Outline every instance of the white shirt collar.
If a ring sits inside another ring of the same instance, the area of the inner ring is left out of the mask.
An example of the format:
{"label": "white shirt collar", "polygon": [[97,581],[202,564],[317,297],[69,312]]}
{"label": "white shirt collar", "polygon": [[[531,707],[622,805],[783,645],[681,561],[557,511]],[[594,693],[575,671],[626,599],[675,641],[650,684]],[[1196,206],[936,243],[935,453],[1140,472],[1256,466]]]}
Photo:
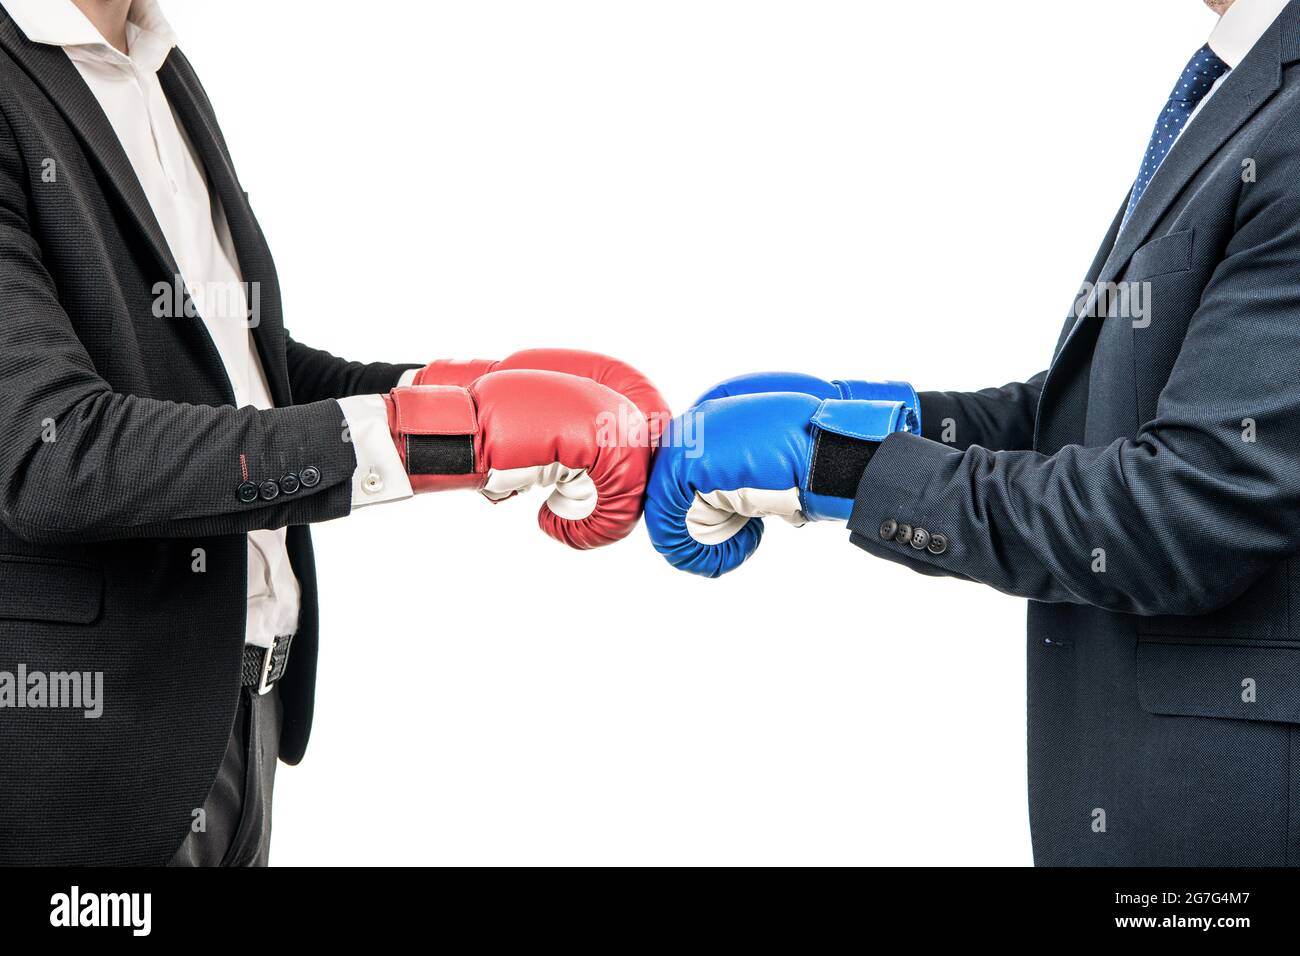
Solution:
{"label": "white shirt collar", "polygon": [[1288,0],[1236,0],[1220,18],[1208,41],[1210,48],[1232,69],[1236,68],[1287,5]]}
{"label": "white shirt collar", "polygon": [[[3,6],[30,41],[75,49],[80,53],[99,58],[123,57],[121,53],[111,46],[71,0],[3,0]],[[176,37],[156,0],[133,0],[128,16],[127,34],[131,58],[140,66],[156,72],[176,43]]]}

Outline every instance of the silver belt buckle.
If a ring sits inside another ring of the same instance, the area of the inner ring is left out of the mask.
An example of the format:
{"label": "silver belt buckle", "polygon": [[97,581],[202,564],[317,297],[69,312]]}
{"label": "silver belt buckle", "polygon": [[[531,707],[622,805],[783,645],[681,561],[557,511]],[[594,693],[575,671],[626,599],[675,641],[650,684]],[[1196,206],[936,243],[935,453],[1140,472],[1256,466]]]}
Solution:
{"label": "silver belt buckle", "polygon": [[257,692],[258,695],[264,695],[270,691],[274,685],[269,679],[273,664],[273,655],[281,638],[275,637],[271,646],[265,649]]}

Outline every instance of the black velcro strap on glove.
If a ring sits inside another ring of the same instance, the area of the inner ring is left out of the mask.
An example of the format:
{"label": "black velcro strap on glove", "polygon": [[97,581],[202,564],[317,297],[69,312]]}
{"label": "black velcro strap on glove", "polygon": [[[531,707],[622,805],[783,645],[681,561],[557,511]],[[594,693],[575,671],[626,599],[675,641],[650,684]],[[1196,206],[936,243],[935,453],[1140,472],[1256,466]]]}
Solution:
{"label": "black velcro strap on glove", "polygon": [[855,498],[863,473],[875,452],[880,446],[880,442],[850,437],[819,429],[814,448],[808,483],[808,491],[814,494],[843,498]]}
{"label": "black velcro strap on glove", "polygon": [[475,469],[473,435],[425,435],[409,434],[405,436],[407,472],[412,475],[460,475],[473,473]]}

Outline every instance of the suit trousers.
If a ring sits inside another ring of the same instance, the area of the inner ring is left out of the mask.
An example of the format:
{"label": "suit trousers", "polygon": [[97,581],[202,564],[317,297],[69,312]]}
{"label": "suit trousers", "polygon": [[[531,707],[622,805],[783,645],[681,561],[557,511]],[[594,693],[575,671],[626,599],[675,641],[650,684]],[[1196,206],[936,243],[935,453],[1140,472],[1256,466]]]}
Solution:
{"label": "suit trousers", "polygon": [[240,701],[224,758],[196,822],[168,865],[183,867],[260,867],[268,864],[271,829],[272,795],[276,765],[278,761],[283,710],[278,690],[274,688],[264,695],[258,695],[255,689],[245,687],[240,690]]}

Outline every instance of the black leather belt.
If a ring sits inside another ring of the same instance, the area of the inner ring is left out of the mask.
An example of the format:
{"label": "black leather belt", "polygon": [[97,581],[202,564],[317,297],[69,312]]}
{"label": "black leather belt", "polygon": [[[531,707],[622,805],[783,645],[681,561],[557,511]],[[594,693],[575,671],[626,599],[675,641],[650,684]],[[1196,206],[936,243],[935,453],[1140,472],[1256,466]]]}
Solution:
{"label": "black leather belt", "polygon": [[256,688],[258,694],[266,694],[286,671],[293,634],[275,637],[271,647],[251,645],[244,646],[241,673],[241,686]]}

